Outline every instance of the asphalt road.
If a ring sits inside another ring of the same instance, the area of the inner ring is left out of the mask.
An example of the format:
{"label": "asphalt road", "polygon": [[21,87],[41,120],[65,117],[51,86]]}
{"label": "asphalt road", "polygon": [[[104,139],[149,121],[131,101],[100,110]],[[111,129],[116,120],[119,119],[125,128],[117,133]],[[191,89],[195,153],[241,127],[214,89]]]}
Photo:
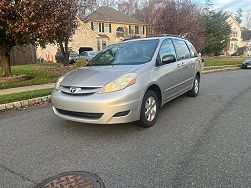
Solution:
{"label": "asphalt road", "polygon": [[211,187],[251,187],[251,70],[242,70],[208,74],[203,75],[200,94],[196,99],[183,96],[165,105],[162,110],[156,125],[149,129],[138,128],[136,124],[116,125],[90,125],[74,123],[59,119],[53,115],[50,104],[17,111],[15,110],[0,114],[0,187],[8,187],[13,188],[18,187],[32,187],[47,178],[62,172],[73,171],[89,171],[98,175],[104,182],[107,187]]}

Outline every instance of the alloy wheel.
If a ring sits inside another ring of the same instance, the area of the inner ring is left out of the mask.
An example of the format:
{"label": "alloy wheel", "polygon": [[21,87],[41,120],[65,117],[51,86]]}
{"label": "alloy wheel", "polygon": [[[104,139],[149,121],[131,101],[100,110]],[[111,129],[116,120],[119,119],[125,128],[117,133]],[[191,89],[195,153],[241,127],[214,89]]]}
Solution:
{"label": "alloy wheel", "polygon": [[154,97],[150,96],[146,101],[145,108],[145,114],[146,118],[149,122],[153,121],[156,115],[157,111],[157,106],[156,101]]}

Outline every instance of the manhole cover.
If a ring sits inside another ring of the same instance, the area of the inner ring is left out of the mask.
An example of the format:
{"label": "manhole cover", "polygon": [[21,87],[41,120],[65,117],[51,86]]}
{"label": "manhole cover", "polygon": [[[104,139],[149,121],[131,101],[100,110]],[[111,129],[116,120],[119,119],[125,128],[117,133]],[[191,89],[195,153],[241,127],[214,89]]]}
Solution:
{"label": "manhole cover", "polygon": [[104,188],[104,185],[102,181],[99,177],[94,174],[87,172],[81,172],[77,171],[79,172],[70,172],[62,173],[53,177],[48,179],[36,186],[36,188]]}

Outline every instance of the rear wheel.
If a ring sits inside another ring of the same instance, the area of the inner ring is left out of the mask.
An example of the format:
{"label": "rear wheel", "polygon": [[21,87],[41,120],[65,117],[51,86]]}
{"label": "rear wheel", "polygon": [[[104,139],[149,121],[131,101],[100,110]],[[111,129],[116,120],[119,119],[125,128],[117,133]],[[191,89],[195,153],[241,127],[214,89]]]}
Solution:
{"label": "rear wheel", "polygon": [[159,111],[159,100],[157,95],[154,91],[150,90],[148,91],[147,91],[144,97],[141,109],[140,119],[139,126],[142,127],[148,128],[154,125],[157,119],[157,118]]}
{"label": "rear wheel", "polygon": [[194,80],[193,86],[191,90],[187,92],[187,95],[191,97],[197,97],[198,96],[200,87],[199,88],[200,84],[200,80],[198,76],[196,75],[195,79]]}

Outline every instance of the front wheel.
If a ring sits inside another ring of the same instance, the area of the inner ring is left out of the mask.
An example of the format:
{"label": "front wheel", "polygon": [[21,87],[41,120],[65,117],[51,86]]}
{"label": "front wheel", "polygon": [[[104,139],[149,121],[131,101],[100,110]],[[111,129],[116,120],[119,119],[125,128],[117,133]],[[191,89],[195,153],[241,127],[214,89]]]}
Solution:
{"label": "front wheel", "polygon": [[241,69],[247,69],[247,65],[243,64],[241,65]]}
{"label": "front wheel", "polygon": [[143,99],[141,110],[139,126],[141,127],[148,128],[154,125],[157,119],[157,118],[159,111],[159,101],[158,97],[154,91],[150,90],[148,91],[147,91]]}
{"label": "front wheel", "polygon": [[199,93],[200,87],[200,80],[198,76],[196,75],[195,79],[194,80],[193,86],[191,90],[187,92],[187,95],[191,97],[197,97]]}

